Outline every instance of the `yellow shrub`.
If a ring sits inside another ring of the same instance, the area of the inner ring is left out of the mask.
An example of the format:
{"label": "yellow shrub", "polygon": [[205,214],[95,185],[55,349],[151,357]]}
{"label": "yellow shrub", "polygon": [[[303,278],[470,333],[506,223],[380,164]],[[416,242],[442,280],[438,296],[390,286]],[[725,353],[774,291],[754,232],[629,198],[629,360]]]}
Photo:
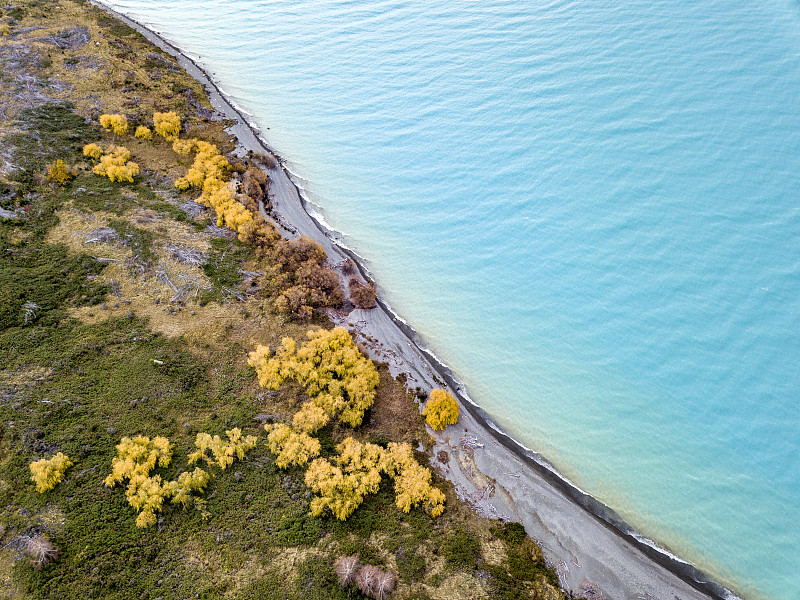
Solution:
{"label": "yellow shrub", "polygon": [[349,333],[343,327],[330,330],[309,330],[308,340],[298,351],[293,340],[285,338],[274,357],[270,357],[268,348],[260,346],[249,356],[248,363],[255,368],[261,385],[270,389],[277,389],[288,379],[296,380],[305,386],[311,402],[330,416],[337,415],[339,420],[354,427],[361,423],[364,411],[371,406],[374,400],[374,391],[379,381],[379,375],[372,362],[361,354]]}
{"label": "yellow shrub", "polygon": [[318,516],[327,506],[339,520],[346,520],[363,501],[366,495],[377,493],[380,487],[383,450],[378,446],[371,444],[362,444],[352,438],[348,438],[337,446],[340,455],[334,459],[340,466],[335,466],[324,459],[317,459],[312,462],[305,476],[306,485],[319,495],[312,500],[310,507],[312,514]]}
{"label": "yellow shrub", "polygon": [[112,487],[125,479],[130,479],[138,475],[146,476],[157,466],[165,467],[170,464],[172,453],[172,446],[166,438],[156,437],[151,440],[147,437],[139,435],[133,438],[123,437],[117,447],[117,456],[112,459],[112,472],[104,481],[105,485]]}
{"label": "yellow shrub", "polygon": [[72,178],[76,177],[76,173],[74,170],[70,170],[66,165],[63,160],[59,159],[54,163],[47,165],[47,180],[57,184],[63,186]]}
{"label": "yellow shrub", "polygon": [[299,411],[294,415],[292,424],[295,429],[305,432],[309,434],[313,434],[326,425],[330,420],[330,415],[323,409],[312,402],[305,402]]}
{"label": "yellow shrub", "polygon": [[133,183],[135,176],[139,174],[140,170],[137,163],[129,162],[131,155],[130,151],[126,147],[110,145],[105,152],[96,144],[89,144],[85,146],[83,151],[85,155],[95,159],[99,159],[99,163],[93,167],[93,173],[99,175],[108,177],[111,181],[127,181]]}
{"label": "yellow shrub", "polygon": [[177,480],[167,483],[165,487],[171,497],[171,504],[180,504],[185,508],[191,503],[196,501],[192,495],[195,492],[202,492],[208,484],[210,477],[203,469],[197,468],[192,472],[185,472],[181,473]]}
{"label": "yellow shrub", "polygon": [[284,423],[275,425],[265,425],[265,430],[269,431],[268,438],[268,446],[271,452],[277,455],[276,464],[280,469],[285,469],[292,465],[303,466],[312,458],[318,456],[321,448],[320,442],[306,433],[296,431]]}
{"label": "yellow shrub", "polygon": [[170,141],[175,139],[179,135],[181,127],[181,121],[179,116],[174,112],[168,112],[164,113],[156,112],[153,116],[155,133]]}
{"label": "yellow shrub", "polygon": [[180,191],[188,191],[192,186],[185,177],[183,178],[179,178],[175,183],[175,187]]}
{"label": "yellow shrub", "polygon": [[153,526],[156,522],[156,513],[161,511],[164,501],[169,498],[169,492],[166,486],[162,484],[161,476],[147,476],[140,474],[134,474],[126,490],[126,498],[131,506],[139,512],[136,521],[136,526],[142,528]]}
{"label": "yellow shrub", "polygon": [[221,155],[216,146],[205,141],[194,138],[188,140],[174,139],[173,148],[176,153],[187,155],[193,151],[197,151],[192,166],[185,176],[175,180],[175,187],[183,192],[191,188],[201,189],[202,193],[197,202],[214,209],[217,216],[217,226],[225,226],[237,232],[241,241],[247,241],[251,239],[257,228],[251,212],[237,200],[227,180],[231,166],[225,157]]}
{"label": "yellow shrub", "polygon": [[103,154],[103,150],[97,143],[91,143],[84,146],[83,150],[83,154],[93,159],[98,160]]}
{"label": "yellow shrub", "polygon": [[148,127],[140,125],[135,131],[135,137],[139,139],[146,140],[151,140],[153,136],[151,131]]}
{"label": "yellow shrub", "polygon": [[431,485],[432,473],[415,460],[411,445],[390,443],[386,450],[374,444],[358,442],[351,437],[336,446],[338,455],[333,458],[333,464],[325,459],[316,459],[310,465],[305,476],[306,483],[318,496],[311,500],[310,508],[313,515],[318,515],[328,507],[338,519],[346,520],[368,494],[376,493],[380,486],[382,472],[394,479],[396,505],[404,512],[409,512],[413,507],[421,506],[434,517],[443,513],[445,494]]}
{"label": "yellow shrub", "polygon": [[166,482],[158,475],[150,476],[150,472],[157,466],[168,467],[171,460],[172,447],[168,440],[162,437],[150,438],[143,436],[137,436],[132,439],[124,436],[117,446],[117,455],[112,461],[112,473],[103,481],[107,486],[112,487],[126,479],[130,480],[126,489],[126,499],[133,508],[139,512],[136,521],[136,527],[148,527],[156,523],[156,513],[161,511],[164,503],[169,498],[173,504],[180,504],[186,507],[192,502],[200,502],[192,497],[193,492],[203,492],[209,481],[208,473],[197,467],[193,472],[182,472],[176,481]]}
{"label": "yellow shrub", "polygon": [[42,459],[32,462],[29,466],[31,473],[31,479],[35,482],[37,491],[43,493],[54,488],[57,484],[61,482],[66,471],[70,467],[74,464],[67,456],[60,452],[50,459]]}
{"label": "yellow shrub", "polygon": [[137,527],[147,527],[153,525],[156,521],[155,513],[161,510],[164,500],[169,497],[169,492],[163,484],[160,476],[149,476],[150,471],[157,466],[167,467],[171,461],[172,447],[168,440],[162,437],[149,438],[144,436],[137,436],[132,439],[124,436],[117,446],[117,455],[112,461],[112,472],[104,481],[105,485],[112,487],[125,479],[129,480],[126,492],[126,497],[130,505],[140,513],[136,520]]}
{"label": "yellow shrub", "polygon": [[195,148],[196,142],[198,141],[195,137],[190,139],[175,139],[172,147],[175,152],[181,155],[187,155],[191,153]]}
{"label": "yellow shrub", "polygon": [[5,23],[1,24],[0,25],[0,37],[5,37],[10,35],[11,33],[11,28],[9,24]]}
{"label": "yellow shrub", "polygon": [[[197,433],[195,444],[198,449],[189,455],[188,460],[191,465],[202,459],[209,464],[217,464],[223,471],[234,462],[236,457],[241,461],[244,457],[245,453],[255,447],[258,439],[253,435],[243,438],[240,428],[225,431],[230,441],[224,442],[218,435],[212,436],[206,433]],[[206,455],[209,450],[214,457],[212,458]]]}
{"label": "yellow shrub", "polygon": [[432,475],[429,469],[422,466],[414,459],[412,448],[407,444],[390,443],[384,457],[384,467],[387,473],[394,478],[396,505],[404,512],[409,512],[412,507],[421,505],[434,517],[440,515],[444,510],[445,494],[430,484]]}
{"label": "yellow shrub", "polygon": [[310,510],[313,516],[319,516],[325,508],[329,508],[335,517],[341,520],[346,520],[362,502],[365,494],[358,492],[362,489],[356,474],[345,475],[340,468],[334,466],[325,459],[316,459],[310,465],[305,475],[305,484],[314,492],[319,495],[313,498],[310,504]]}
{"label": "yellow shrub", "polygon": [[426,421],[434,430],[443,430],[448,426],[456,423],[460,413],[458,405],[452,394],[442,389],[432,389],[430,397],[423,411],[426,416]]}
{"label": "yellow shrub", "polygon": [[100,116],[100,125],[107,130],[112,130],[117,135],[123,135],[127,133],[128,129],[128,124],[127,117],[122,114],[104,114]]}

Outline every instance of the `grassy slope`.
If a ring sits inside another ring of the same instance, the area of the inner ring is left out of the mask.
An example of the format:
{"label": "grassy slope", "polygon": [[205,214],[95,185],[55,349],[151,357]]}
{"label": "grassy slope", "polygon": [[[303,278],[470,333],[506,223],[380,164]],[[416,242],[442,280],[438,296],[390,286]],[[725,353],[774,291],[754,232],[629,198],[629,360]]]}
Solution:
{"label": "grassy slope", "polygon": [[[279,471],[266,447],[259,418],[286,419],[297,409],[303,391],[291,385],[272,395],[260,390],[245,355],[257,343],[274,344],[285,335],[301,338],[305,329],[272,312],[271,298],[262,291],[248,294],[238,269],[257,271],[265,269],[244,247],[207,226],[210,216],[180,209],[192,196],[177,195],[169,183],[187,168],[189,159],[174,154],[165,142],[124,141],[144,170],[136,184],[117,184],[93,175],[79,152],[85,142],[116,141],[95,122],[100,112],[124,112],[143,123],[154,110],[178,110],[191,132],[228,149],[234,147],[220,123],[202,121],[192,103],[208,107],[202,88],[137,34],[82,2],[21,0],[0,16],[11,25],[13,35],[0,39],[2,121],[0,125],[0,208],[18,211],[22,218],[0,222],[0,546],[0,595],[15,598],[358,598],[357,592],[340,590],[331,566],[338,555],[358,553],[364,562],[390,568],[400,575],[396,598],[526,597],[560,598],[532,540],[479,518],[457,501],[448,483],[436,480],[449,497],[446,513],[435,520],[416,509],[405,515],[395,507],[389,482],[346,522],[309,516],[302,470]],[[176,445],[172,466],[155,471],[168,479],[183,471],[197,431],[219,434],[236,425],[261,438],[256,450],[224,472],[213,467],[204,511],[167,507],[154,528],[138,530],[122,489],[102,485],[121,435],[166,435]],[[347,435],[381,443],[390,439],[429,443],[413,397],[382,368],[378,398],[364,425],[355,431],[332,425],[320,433],[325,454]],[[38,495],[29,479],[28,463],[61,450],[77,462],[55,490]],[[60,548],[60,559],[37,571],[16,552],[20,536],[42,533]],[[44,180],[45,165],[59,157],[77,168],[79,176],[64,188],[53,188]],[[74,27],[86,26],[91,42],[62,50],[48,36],[63,40]],[[175,259],[167,246],[176,243],[205,255],[204,265],[188,265]],[[89,234],[110,224],[123,239],[87,245]],[[188,283],[180,300],[165,280]],[[38,307],[25,318],[25,302]]]}

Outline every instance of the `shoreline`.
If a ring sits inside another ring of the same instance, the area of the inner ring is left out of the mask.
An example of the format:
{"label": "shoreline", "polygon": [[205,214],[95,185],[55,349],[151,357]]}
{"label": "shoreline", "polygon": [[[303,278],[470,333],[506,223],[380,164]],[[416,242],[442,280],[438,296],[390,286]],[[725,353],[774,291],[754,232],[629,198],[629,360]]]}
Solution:
{"label": "shoreline", "polygon": [[[373,359],[388,363],[392,375],[407,374],[407,387],[448,387],[464,410],[457,424],[441,432],[430,431],[436,440],[433,454],[442,449],[454,456],[443,466],[432,458],[431,465],[454,484],[460,497],[480,513],[523,522],[529,534],[541,545],[548,562],[554,566],[564,589],[579,595],[600,592],[600,597],[639,600],[740,599],[734,592],[717,583],[699,569],[636,533],[615,511],[574,485],[535,451],[530,450],[494,425],[489,415],[462,392],[463,388],[451,370],[420,343],[416,331],[379,296],[374,310],[353,309],[349,314],[329,311],[328,315],[335,324],[347,327]],[[244,114],[226,96],[207,71],[164,37],[97,0],[88,1],[131,27],[176,59],[181,67],[206,87],[214,111],[235,122],[228,130],[238,141],[237,151],[265,152],[275,157],[279,166],[271,172],[270,194],[280,231],[289,236],[306,235],[321,243],[335,267],[348,258],[354,262],[362,279],[371,280],[362,258],[332,237],[333,231],[312,216],[305,197],[282,158],[260,135]],[[473,449],[460,442],[454,445],[451,437],[478,441]]]}

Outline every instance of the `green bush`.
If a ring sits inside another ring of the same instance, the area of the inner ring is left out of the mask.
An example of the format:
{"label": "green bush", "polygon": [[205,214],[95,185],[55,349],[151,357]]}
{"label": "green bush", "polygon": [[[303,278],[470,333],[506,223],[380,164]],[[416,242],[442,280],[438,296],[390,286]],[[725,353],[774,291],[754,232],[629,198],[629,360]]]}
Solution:
{"label": "green bush", "polygon": [[461,528],[459,528],[443,538],[440,547],[440,552],[449,567],[458,568],[474,565],[480,557],[480,543],[473,533]]}
{"label": "green bush", "polygon": [[515,546],[520,545],[526,538],[526,533],[524,527],[521,523],[513,522],[508,522],[493,526],[491,528],[492,533],[507,544]]}
{"label": "green bush", "polygon": [[[69,257],[65,246],[55,245],[23,246],[12,252],[4,252],[0,257],[0,329],[25,325],[30,323],[47,324],[61,320],[66,315],[58,309],[65,305],[99,304],[107,291],[107,286],[88,278],[101,272],[104,266],[92,257],[85,255]],[[1,233],[0,246],[7,247]]]}
{"label": "green bush", "polygon": [[288,517],[281,520],[278,525],[276,532],[276,540],[278,544],[286,546],[311,545],[315,543],[321,538],[323,534],[320,521],[305,513]]}
{"label": "green bush", "polygon": [[396,555],[396,561],[399,572],[403,579],[414,582],[422,580],[425,574],[426,568],[426,562],[424,558],[417,553],[417,549],[409,549],[401,548]]}

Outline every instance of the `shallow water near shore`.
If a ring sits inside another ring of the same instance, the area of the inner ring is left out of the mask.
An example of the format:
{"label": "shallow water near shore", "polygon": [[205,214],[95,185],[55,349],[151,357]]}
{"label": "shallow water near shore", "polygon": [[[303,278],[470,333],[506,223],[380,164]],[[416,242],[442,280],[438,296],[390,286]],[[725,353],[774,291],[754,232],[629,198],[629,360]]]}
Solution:
{"label": "shallow water near shore", "polygon": [[268,2],[253,0],[118,0],[109,3],[162,34],[200,60],[302,178],[308,195],[346,244],[365,257],[388,302],[457,373],[471,396],[502,429],[549,459],[575,483],[616,510],[636,529],[750,598],[800,598],[800,377],[800,36],[800,6],[792,2],[549,2],[529,6],[497,0],[436,2]]}

